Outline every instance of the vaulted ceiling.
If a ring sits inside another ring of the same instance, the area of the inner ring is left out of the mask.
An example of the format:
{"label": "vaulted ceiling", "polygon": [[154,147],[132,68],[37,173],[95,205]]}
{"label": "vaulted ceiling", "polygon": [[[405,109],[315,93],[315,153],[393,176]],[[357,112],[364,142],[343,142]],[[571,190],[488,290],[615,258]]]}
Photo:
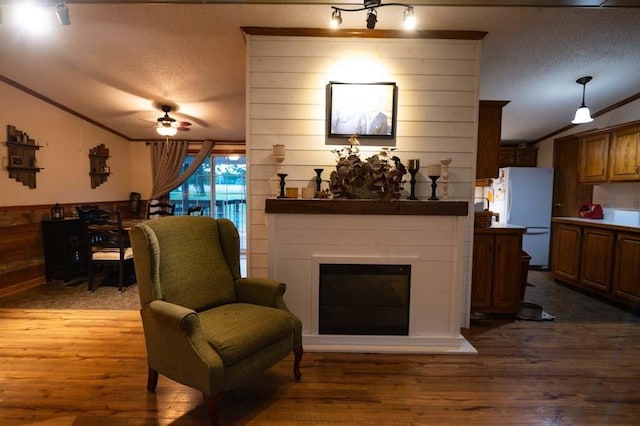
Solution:
{"label": "vaulted ceiling", "polygon": [[[327,28],[332,5],[350,4],[320,0],[311,2],[291,1],[130,1],[68,0],[71,26],[56,25],[54,1],[40,2],[49,5],[52,27],[49,33],[34,37],[13,16],[17,0],[0,3],[2,18],[0,26],[0,79],[32,91],[84,116],[132,140],[157,138],[152,123],[162,114],[157,106],[165,102],[176,106],[175,119],[190,121],[192,130],[184,135],[190,139],[241,140],[245,138],[245,46],[241,26]],[[510,100],[503,115],[503,140],[510,142],[531,142],[568,125],[581,100],[582,88],[575,80],[588,74],[594,78],[586,87],[586,102],[594,113],[640,92],[640,1],[632,0],[417,0],[412,2],[421,30],[474,30],[488,32],[482,43],[480,97],[487,100]],[[388,7],[379,10],[377,29],[399,29],[403,8]],[[342,28],[365,29],[365,16],[364,12],[343,14]],[[351,6],[361,6],[357,0]]]}

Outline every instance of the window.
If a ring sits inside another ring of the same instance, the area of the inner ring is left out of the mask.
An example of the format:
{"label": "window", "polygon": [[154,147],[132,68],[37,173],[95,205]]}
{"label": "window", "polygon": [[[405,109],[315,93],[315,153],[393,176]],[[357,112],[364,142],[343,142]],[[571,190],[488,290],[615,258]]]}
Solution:
{"label": "window", "polygon": [[[204,214],[216,218],[228,218],[234,223],[240,233],[241,252],[244,276],[246,268],[246,188],[246,159],[244,155],[233,154],[233,155],[214,154],[207,158],[187,181],[170,193],[171,204],[175,204],[175,215],[186,215],[190,207],[200,206]],[[189,154],[183,165],[183,170],[187,169],[196,155]]]}

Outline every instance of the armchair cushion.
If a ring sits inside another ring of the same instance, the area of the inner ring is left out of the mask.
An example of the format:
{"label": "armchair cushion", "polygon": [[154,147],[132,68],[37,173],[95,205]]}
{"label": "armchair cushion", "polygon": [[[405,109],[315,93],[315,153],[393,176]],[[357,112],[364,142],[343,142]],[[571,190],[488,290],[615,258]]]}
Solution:
{"label": "armchair cushion", "polygon": [[288,336],[292,336],[292,316],[288,311],[256,305],[240,303],[234,303],[203,311],[199,313],[201,327],[205,338],[222,359],[226,368],[268,346],[272,343]]}

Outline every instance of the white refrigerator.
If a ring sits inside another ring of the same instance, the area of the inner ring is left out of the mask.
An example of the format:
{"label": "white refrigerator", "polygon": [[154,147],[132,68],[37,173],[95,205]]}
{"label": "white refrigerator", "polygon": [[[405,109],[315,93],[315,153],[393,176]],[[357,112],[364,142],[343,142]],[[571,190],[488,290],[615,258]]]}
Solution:
{"label": "white refrigerator", "polygon": [[487,196],[490,201],[490,210],[499,214],[498,222],[527,227],[523,238],[523,249],[531,256],[530,265],[540,267],[549,267],[549,256],[553,185],[553,168],[521,167],[500,168],[498,178],[494,180]]}

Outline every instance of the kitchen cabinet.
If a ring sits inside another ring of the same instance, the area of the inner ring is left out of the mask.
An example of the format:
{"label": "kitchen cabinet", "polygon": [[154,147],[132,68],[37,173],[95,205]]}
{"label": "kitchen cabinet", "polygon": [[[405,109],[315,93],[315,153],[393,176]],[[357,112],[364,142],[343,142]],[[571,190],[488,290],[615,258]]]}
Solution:
{"label": "kitchen cabinet", "polygon": [[637,308],[640,304],[640,229],[636,232],[631,228],[622,228],[618,226],[584,221],[574,221],[564,218],[554,218],[552,223],[553,233],[553,251],[552,274],[554,280],[577,287],[593,295],[600,296],[627,306]]}
{"label": "kitchen cabinet", "polygon": [[563,224],[553,224],[553,251],[552,265],[554,277],[573,284],[578,284],[580,275],[580,269],[582,233],[582,228],[579,226]]}
{"label": "kitchen cabinet", "polygon": [[475,313],[485,313],[516,314],[519,308],[522,280],[521,270],[522,244],[522,236],[525,228],[492,228],[475,228],[474,232],[473,255],[471,310]]}
{"label": "kitchen cabinet", "polygon": [[616,240],[614,272],[612,285],[614,294],[617,298],[627,301],[638,306],[640,305],[640,234],[635,234],[620,232]]}
{"label": "kitchen cabinet", "polygon": [[503,107],[509,103],[509,101],[481,101],[479,103],[478,129],[477,138],[477,156],[476,179],[483,179],[494,178],[498,176],[501,135],[502,111]]}
{"label": "kitchen cabinet", "polygon": [[610,230],[584,227],[582,231],[582,248],[581,253],[580,284],[582,287],[591,288],[597,291],[609,292],[611,287],[611,279],[612,263],[614,243],[614,232]]}
{"label": "kitchen cabinet", "polygon": [[632,128],[616,131],[612,133],[609,151],[609,181],[636,181],[640,180],[640,127],[632,127]]}
{"label": "kitchen cabinet", "polygon": [[537,167],[537,157],[538,147],[501,147],[500,152],[499,167]]}
{"label": "kitchen cabinet", "polygon": [[48,220],[43,220],[42,224],[45,259],[45,267],[46,281],[49,282],[53,279],[57,279],[68,281],[75,277],[85,275],[86,273],[86,262],[83,248],[83,244],[81,224],[79,218],[64,218],[66,219]]}
{"label": "kitchen cabinet", "polygon": [[581,139],[580,144],[580,181],[583,183],[590,183],[605,182],[607,178],[609,151],[609,133],[598,134],[587,136]]}

